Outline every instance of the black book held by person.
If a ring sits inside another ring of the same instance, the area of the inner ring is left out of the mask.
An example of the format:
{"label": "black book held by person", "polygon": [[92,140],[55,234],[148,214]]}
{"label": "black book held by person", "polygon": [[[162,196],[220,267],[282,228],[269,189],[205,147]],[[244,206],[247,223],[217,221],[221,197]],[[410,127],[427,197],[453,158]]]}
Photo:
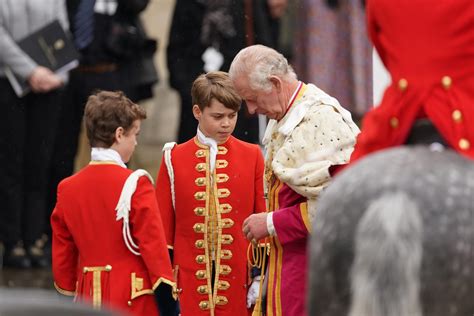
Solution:
{"label": "black book held by person", "polygon": [[[39,65],[48,68],[56,74],[62,76],[79,65],[79,55],[72,42],[60,24],[59,21],[55,20],[33,33],[18,42],[17,45]],[[22,97],[26,95],[31,89],[27,81],[22,79],[13,72],[12,69],[6,66],[5,73],[17,96]]]}

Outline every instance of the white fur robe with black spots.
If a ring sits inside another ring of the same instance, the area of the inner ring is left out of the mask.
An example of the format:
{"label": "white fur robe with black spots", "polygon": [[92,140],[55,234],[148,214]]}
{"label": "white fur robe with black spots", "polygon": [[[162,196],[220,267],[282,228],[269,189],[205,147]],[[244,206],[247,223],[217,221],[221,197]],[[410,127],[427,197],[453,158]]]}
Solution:
{"label": "white fur robe with black spots", "polygon": [[316,201],[322,189],[328,185],[330,179],[329,166],[348,163],[356,141],[356,136],[360,131],[356,124],[352,121],[351,114],[341,106],[337,100],[312,84],[303,85],[303,95],[297,98],[287,114],[279,121],[271,120],[268,125],[263,142],[266,147],[266,179],[268,180],[272,173],[298,193],[308,198],[308,210],[310,221],[312,221],[316,212]]}

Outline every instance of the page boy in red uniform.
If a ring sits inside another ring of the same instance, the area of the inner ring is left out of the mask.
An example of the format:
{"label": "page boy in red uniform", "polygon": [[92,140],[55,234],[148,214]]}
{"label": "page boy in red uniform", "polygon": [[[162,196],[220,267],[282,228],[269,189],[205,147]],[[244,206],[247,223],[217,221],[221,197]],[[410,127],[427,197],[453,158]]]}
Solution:
{"label": "page boy in red uniform", "polygon": [[[59,183],[57,203],[51,218],[53,237],[53,274],[56,288],[61,294],[74,295],[76,301],[85,301],[98,308],[104,305],[125,311],[133,315],[159,315],[154,294],[170,298],[172,291],[175,287],[161,218],[159,212],[150,175],[144,170],[130,171],[126,166],[136,146],[141,122],[146,116],[145,110],[132,102],[120,92],[102,91],[89,97],[85,110],[85,122],[89,141],[92,148],[90,164],[74,175]],[[162,315],[171,315],[175,307],[160,302],[174,302],[174,300],[158,300],[158,306]]]}
{"label": "page boy in red uniform", "polygon": [[259,146],[241,141],[231,136],[237,120],[237,113],[241,104],[241,99],[236,92],[226,72],[210,72],[200,76],[194,81],[192,89],[193,113],[199,124],[196,136],[183,144],[170,143],[165,146],[163,160],[158,175],[156,194],[166,233],[167,243],[173,254],[173,265],[177,275],[177,285],[182,316],[213,315],[247,315],[247,291],[248,279],[247,252],[248,244],[241,230],[244,219],[255,212],[261,212],[266,210],[263,189],[263,157]]}

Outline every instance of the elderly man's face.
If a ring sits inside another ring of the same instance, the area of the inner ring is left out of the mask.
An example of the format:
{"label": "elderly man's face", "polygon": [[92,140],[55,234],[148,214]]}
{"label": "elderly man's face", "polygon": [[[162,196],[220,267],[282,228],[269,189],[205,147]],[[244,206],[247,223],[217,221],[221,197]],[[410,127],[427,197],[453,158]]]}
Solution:
{"label": "elderly man's face", "polygon": [[251,89],[248,83],[248,79],[244,76],[242,76],[233,81],[237,92],[246,103],[246,105],[250,114],[256,113],[265,115],[269,118],[279,120],[284,116],[286,109],[286,103],[283,96],[279,90],[273,85],[271,91],[259,91]]}

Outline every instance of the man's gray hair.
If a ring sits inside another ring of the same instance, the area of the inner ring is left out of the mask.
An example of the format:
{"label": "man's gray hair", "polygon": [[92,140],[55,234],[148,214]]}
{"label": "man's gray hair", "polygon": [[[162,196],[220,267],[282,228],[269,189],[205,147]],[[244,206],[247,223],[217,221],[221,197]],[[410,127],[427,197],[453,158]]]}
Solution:
{"label": "man's gray hair", "polygon": [[242,76],[247,76],[250,88],[257,90],[269,91],[271,88],[270,76],[274,75],[287,82],[297,79],[296,73],[283,55],[275,50],[271,48],[261,45],[254,45],[242,49],[235,57],[230,67],[229,74],[230,78],[234,80]]}

